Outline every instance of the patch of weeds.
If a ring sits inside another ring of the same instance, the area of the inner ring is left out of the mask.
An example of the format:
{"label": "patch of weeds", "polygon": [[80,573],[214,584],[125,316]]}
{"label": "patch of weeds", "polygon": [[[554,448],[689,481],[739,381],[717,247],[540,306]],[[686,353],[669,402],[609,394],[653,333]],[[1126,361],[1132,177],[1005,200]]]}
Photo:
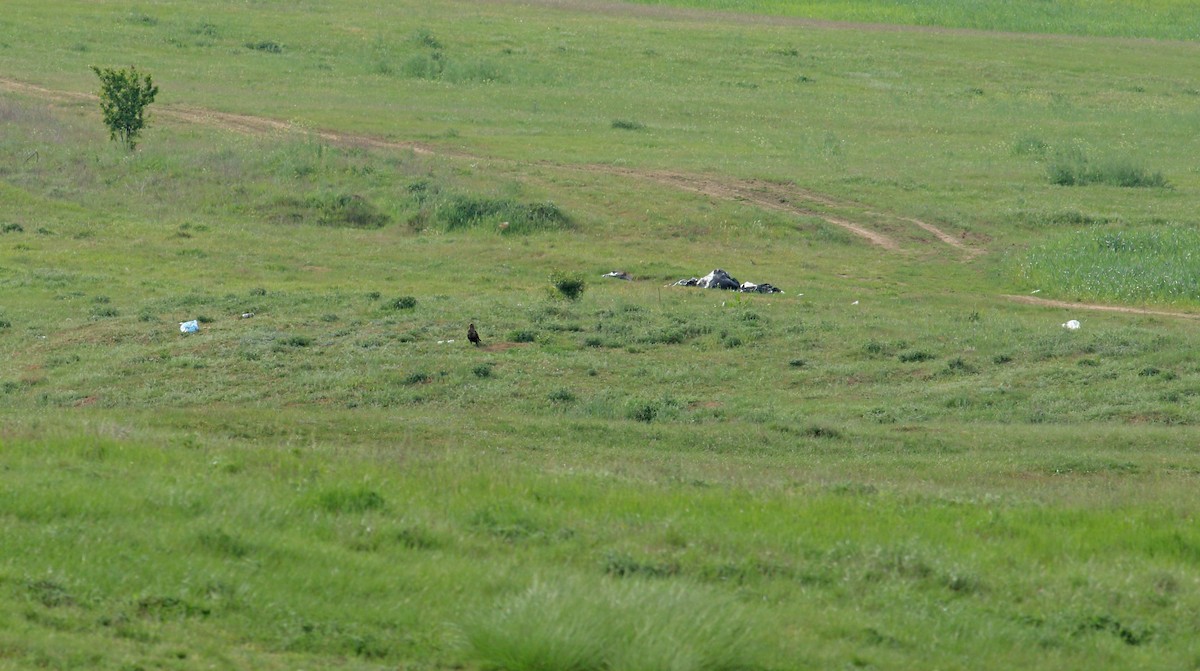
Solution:
{"label": "patch of weeds", "polygon": [[433,35],[431,31],[425,28],[418,28],[412,35],[411,40],[415,44],[432,49],[441,49],[444,45]]}
{"label": "patch of weeds", "polygon": [[429,550],[436,549],[442,546],[441,540],[434,535],[428,530],[422,527],[414,526],[410,526],[398,530],[395,534],[395,539],[397,543],[406,548],[417,550]]}
{"label": "patch of weeds", "polygon": [[807,361],[804,359],[793,359],[788,362],[789,367],[796,368],[803,368],[807,366]]}
{"label": "patch of weeds", "polygon": [[385,504],[384,498],[377,492],[363,486],[356,487],[327,489],[317,494],[315,501],[317,507],[327,512],[336,514],[343,513],[360,513],[383,508]]}
{"label": "patch of weeds", "polygon": [[515,343],[531,343],[536,341],[536,332],[528,330],[516,330],[509,333],[508,340]]}
{"label": "patch of weeds", "polygon": [[418,302],[416,298],[412,296],[403,296],[395,299],[389,303],[389,307],[395,310],[407,310],[415,308]]}
{"label": "patch of weeds", "polygon": [[63,585],[51,580],[38,580],[28,584],[28,591],[35,601],[48,608],[74,605],[76,601]]}
{"label": "patch of weeds", "polygon": [[645,129],[645,125],[639,122],[630,120],[616,119],[611,122],[611,127],[614,129],[627,130],[641,130]]}
{"label": "patch of weeds", "polygon": [[1142,369],[1138,374],[1141,377],[1152,377],[1160,375],[1162,373],[1161,369],[1151,366]]}
{"label": "patch of weeds", "polygon": [[817,425],[809,425],[802,430],[801,434],[807,437],[823,439],[837,439],[842,437],[841,432],[834,428]]}
{"label": "patch of weeds", "polygon": [[1014,155],[1023,156],[1027,155],[1040,156],[1044,155],[1051,146],[1040,138],[1031,135],[1027,135],[1018,138],[1012,142],[1012,152]]}
{"label": "patch of weeds", "polygon": [[305,204],[316,213],[316,223],[322,226],[368,229],[380,228],[390,222],[390,216],[380,210],[370,201],[361,195],[340,193],[310,196]]}
{"label": "patch of weeds", "polygon": [[508,223],[500,229],[503,234],[526,233],[554,230],[565,230],[573,227],[573,221],[552,201],[537,203],[523,203],[510,199],[455,195],[425,205],[434,208],[432,218],[441,224],[444,230],[450,231],[487,225]]}
{"label": "patch of weeds", "polygon": [[859,497],[876,495],[879,491],[876,486],[868,484],[851,482],[845,483],[838,483],[829,487],[829,491],[834,494]]}
{"label": "patch of weeds", "polygon": [[202,22],[187,30],[190,34],[207,37],[214,38],[219,36],[219,28],[214,24],[206,22]]}
{"label": "patch of weeds", "polygon": [[602,338],[595,336],[591,336],[584,339],[583,344],[584,346],[592,348],[599,348],[604,346],[604,342]]}
{"label": "patch of weeds", "polygon": [[119,316],[119,312],[116,308],[109,307],[99,309],[92,313],[92,318],[94,319],[113,318]]}
{"label": "patch of weeds", "polygon": [[735,348],[739,347],[743,345],[743,341],[739,336],[733,335],[728,335],[723,338],[723,343],[726,348]]}
{"label": "patch of weeds", "polygon": [[[367,300],[372,301],[377,301],[382,297],[381,292],[377,291],[371,291],[366,294]],[[414,300],[413,298],[415,307],[415,297]]]}
{"label": "patch of weeds", "polygon": [[168,596],[146,596],[136,601],[136,609],[139,616],[161,620],[168,618],[206,617],[211,614],[211,609],[205,606],[198,606],[178,597]]}
{"label": "patch of weeds", "polygon": [[551,272],[550,279],[551,285],[555,288],[560,296],[571,301],[577,300],[582,295],[586,288],[586,283],[581,273],[558,271]]}
{"label": "patch of weeds", "polygon": [[1075,629],[1075,636],[1093,632],[1103,632],[1110,633],[1116,636],[1124,643],[1131,646],[1138,646],[1148,642],[1152,639],[1153,633],[1149,628],[1136,625],[1130,626],[1122,623],[1114,617],[1107,615],[1101,615],[1088,618],[1078,624]]}
{"label": "patch of weeds", "polygon": [[568,389],[564,388],[560,388],[548,394],[547,399],[554,403],[568,404],[573,403],[577,400],[576,395]]}
{"label": "patch of weeds", "polygon": [[1156,171],[1152,172],[1128,159],[1122,158],[1114,158],[1097,162],[1090,159],[1080,151],[1066,152],[1050,164],[1047,169],[1051,183],[1060,186],[1084,186],[1098,184],[1129,188],[1167,188],[1171,186],[1161,172]]}
{"label": "patch of weeds", "polygon": [[254,296],[265,296],[267,293],[266,289],[262,288],[252,288],[249,293]]}
{"label": "patch of weeds", "polygon": [[328,313],[319,317],[320,321],[328,323],[336,322],[340,319],[338,315],[332,313]]}
{"label": "patch of weeds", "polygon": [[946,372],[952,374],[970,374],[978,372],[976,368],[960,357],[957,357],[947,362]]}
{"label": "patch of weeds", "polygon": [[1000,365],[1011,363],[1014,359],[1010,354],[997,354],[992,357],[992,363]]}
{"label": "patch of weeds", "polygon": [[237,559],[245,558],[251,553],[252,547],[244,541],[222,530],[209,530],[200,532],[197,537],[197,542],[200,547],[212,553]]}
{"label": "patch of weeds", "polygon": [[910,350],[899,354],[898,357],[899,361],[906,363],[914,363],[928,361],[936,357],[932,354],[923,350]]}
{"label": "patch of weeds", "polygon": [[476,366],[472,369],[474,375],[479,378],[487,378],[492,377],[493,374],[494,364],[490,363],[484,363]]}
{"label": "patch of weeds", "polygon": [[604,572],[608,575],[621,578],[632,577],[641,577],[662,578],[675,576],[680,573],[680,566],[675,562],[659,563],[646,562],[635,559],[628,554],[610,553],[604,558]]}
{"label": "patch of weeds", "polygon": [[25,232],[23,228],[20,224],[16,223],[6,223],[0,227],[0,233],[20,233]]}
{"label": "patch of weeds", "polygon": [[245,48],[266,53],[275,54],[281,54],[284,50],[283,45],[273,41],[267,40],[266,41],[248,42],[244,43]]}
{"label": "patch of weeds", "polygon": [[6,329],[11,328],[12,324],[10,320],[0,318],[0,329]]}
{"label": "patch of weeds", "polygon": [[512,509],[505,507],[488,507],[480,510],[473,514],[469,522],[472,526],[491,535],[509,542],[513,542],[544,537],[545,533],[537,522],[519,510]]}
{"label": "patch of weeds", "polygon": [[433,379],[428,373],[422,372],[415,372],[408,375],[402,380],[403,384],[410,385],[424,384],[429,382]]}
{"label": "patch of weeds", "polygon": [[291,347],[303,348],[311,346],[313,344],[313,340],[311,337],[302,335],[292,335],[284,338],[279,341],[279,344]]}
{"label": "patch of weeds", "polygon": [[139,11],[131,11],[125,18],[125,22],[133,25],[150,26],[154,26],[158,24],[158,19],[152,16]]}

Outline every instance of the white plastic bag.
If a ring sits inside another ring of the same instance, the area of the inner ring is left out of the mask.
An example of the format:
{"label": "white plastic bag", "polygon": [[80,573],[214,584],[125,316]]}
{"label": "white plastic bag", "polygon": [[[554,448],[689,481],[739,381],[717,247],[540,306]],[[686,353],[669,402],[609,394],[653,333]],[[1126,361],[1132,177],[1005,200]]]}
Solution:
{"label": "white plastic bag", "polygon": [[180,322],[180,332],[185,334],[190,333],[195,333],[199,331],[199,325],[198,320],[190,320],[192,321]]}

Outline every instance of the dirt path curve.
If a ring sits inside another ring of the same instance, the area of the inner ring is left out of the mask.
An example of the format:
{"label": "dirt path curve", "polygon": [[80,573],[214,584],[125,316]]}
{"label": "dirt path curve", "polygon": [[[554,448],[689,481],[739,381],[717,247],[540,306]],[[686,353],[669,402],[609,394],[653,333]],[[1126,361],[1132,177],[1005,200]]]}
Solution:
{"label": "dirt path curve", "polygon": [[[831,213],[822,210],[851,210],[878,218],[914,225],[931,234],[939,241],[963,253],[967,261],[983,251],[966,245],[958,239],[933,225],[914,218],[869,211],[862,204],[821,194],[790,184],[762,180],[707,176],[668,171],[634,169],[595,164],[579,165],[552,164],[555,168],[621,176],[655,183],[721,200],[747,202],[763,208],[795,215],[816,217],[850,232],[888,251],[899,252],[904,250],[893,237],[851,219],[851,213]],[[299,131],[308,133],[334,144],[382,149],[411,151],[423,155],[435,155],[482,161],[484,157],[409,141],[396,141],[369,135],[317,129],[305,129],[289,122],[271,118],[217,111],[180,105],[165,104],[155,108],[155,114],[184,123],[202,124],[251,135]],[[10,91],[64,103],[96,102],[97,97],[93,94],[51,89],[0,76],[0,91]]]}
{"label": "dirt path curve", "polygon": [[1096,304],[1079,303],[1040,298],[1032,296],[1012,295],[1005,295],[1001,297],[1017,302],[1032,305],[1078,310],[1103,311],[1120,313],[1170,317],[1189,319],[1200,319],[1200,314],[1174,311],[1148,309],[1131,307]]}

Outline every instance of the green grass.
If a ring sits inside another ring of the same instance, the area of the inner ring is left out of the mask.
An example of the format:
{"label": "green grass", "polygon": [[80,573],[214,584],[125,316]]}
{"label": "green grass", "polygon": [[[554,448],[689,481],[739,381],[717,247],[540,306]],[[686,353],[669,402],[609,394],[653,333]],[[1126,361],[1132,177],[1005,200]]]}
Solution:
{"label": "green grass", "polygon": [[1021,280],[1031,286],[1043,287],[1057,294],[1076,296],[1093,300],[1158,304],[1193,303],[1200,298],[1200,280],[1195,261],[1200,255],[1200,233],[1193,229],[1161,227],[1133,229],[1104,229],[1083,231],[1048,241],[1021,260],[1019,270]]}
{"label": "green grass", "polygon": [[1188,40],[1200,39],[1200,31],[1196,29],[1197,10],[1193,3],[1182,0],[1155,0],[1148,2],[1089,0],[1071,0],[1051,3],[1031,1],[1010,2],[1003,0],[965,1],[911,0],[883,3],[866,0],[827,0],[819,2],[797,2],[786,0],[624,0],[629,3],[697,8],[727,12],[845,21],[970,29],[1100,36],[1143,37]]}
{"label": "green grass", "polygon": [[[572,3],[297,3],[286,8],[219,2],[128,7],[12,0],[0,20],[4,76],[67,93],[92,90],[90,64],[138,64],[163,88],[136,154],[108,142],[94,103],[24,91],[0,96],[0,669],[385,669],[1189,668],[1198,658],[1195,527],[1200,338],[1191,319],[1024,305],[1003,294],[1198,308],[1192,273],[1197,203],[1194,44],[851,29]],[[1116,179],[1070,188],[1052,183],[1048,170],[1062,156],[1110,158],[1164,179],[1171,188],[1125,188]],[[787,292],[752,296],[670,286],[718,267]],[[254,114],[280,123],[213,121],[204,110]],[[895,249],[874,244],[843,226],[847,221],[888,237]],[[1094,25],[1127,20],[1115,4]],[[467,343],[466,324],[477,324],[484,346]],[[959,249],[911,220],[935,224]]]}

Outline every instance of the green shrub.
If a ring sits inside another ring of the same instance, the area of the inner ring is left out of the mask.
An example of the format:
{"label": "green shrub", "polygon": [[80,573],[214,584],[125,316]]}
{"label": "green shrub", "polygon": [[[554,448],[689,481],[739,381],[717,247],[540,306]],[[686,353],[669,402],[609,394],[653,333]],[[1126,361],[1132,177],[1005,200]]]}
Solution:
{"label": "green shrub", "polygon": [[569,300],[577,300],[582,294],[587,286],[581,274],[577,273],[570,273],[559,271],[554,271],[550,277],[550,282],[561,296]]}
{"label": "green shrub", "polygon": [[492,377],[494,364],[488,363],[476,365],[472,370],[473,374],[477,377],[482,378]]}
{"label": "green shrub", "polygon": [[145,125],[145,108],[154,101],[159,89],[153,83],[150,74],[140,75],[135,66],[125,69],[91,67],[101,81],[100,102],[104,122],[110,133],[110,139],[122,142],[130,152],[135,149],[137,137]]}
{"label": "green shrub", "polygon": [[615,129],[628,130],[641,130],[645,128],[645,125],[636,121],[618,119],[611,122],[611,127]]}
{"label": "green shrub", "polygon": [[536,341],[536,334],[534,331],[526,330],[517,330],[510,332],[508,339],[512,342],[519,343],[531,343]]}
{"label": "green shrub", "polygon": [[392,309],[399,310],[406,310],[415,308],[418,302],[416,298],[412,296],[402,296],[391,301],[389,305]]}

